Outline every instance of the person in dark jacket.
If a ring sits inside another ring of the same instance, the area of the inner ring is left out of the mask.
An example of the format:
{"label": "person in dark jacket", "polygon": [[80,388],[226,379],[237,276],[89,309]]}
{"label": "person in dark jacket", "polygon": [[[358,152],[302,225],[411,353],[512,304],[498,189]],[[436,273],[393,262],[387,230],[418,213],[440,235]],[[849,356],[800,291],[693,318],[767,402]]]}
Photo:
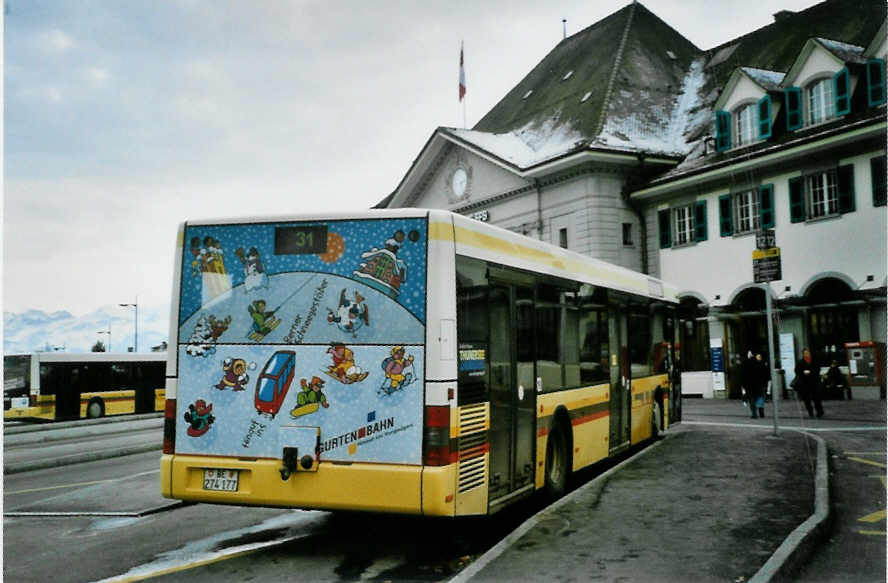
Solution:
{"label": "person in dark jacket", "polygon": [[[809,417],[813,417],[815,408],[818,418],[823,417],[824,413],[820,395],[820,372],[819,365],[813,357],[809,349],[805,348],[803,351],[803,356],[797,363],[795,367],[795,374],[798,381],[796,389],[803,400],[808,413]],[[814,407],[812,410],[812,401],[813,400]]]}
{"label": "person in dark jacket", "polygon": [[764,412],[765,392],[769,378],[769,373],[767,365],[763,358],[761,353],[757,353],[753,356],[750,356],[744,364],[742,371],[743,384],[746,391],[746,398],[748,402],[752,418],[765,417]]}

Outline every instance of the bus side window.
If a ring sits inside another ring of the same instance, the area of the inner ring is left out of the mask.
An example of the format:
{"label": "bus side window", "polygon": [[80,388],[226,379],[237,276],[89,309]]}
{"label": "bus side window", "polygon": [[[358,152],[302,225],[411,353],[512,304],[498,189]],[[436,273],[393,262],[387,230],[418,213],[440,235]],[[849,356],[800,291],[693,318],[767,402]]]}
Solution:
{"label": "bus side window", "polygon": [[580,312],[578,326],[580,345],[580,379],[582,385],[586,385],[609,381],[610,377],[609,351],[609,333],[606,291],[602,288],[596,288],[586,283],[579,292],[579,306]]}

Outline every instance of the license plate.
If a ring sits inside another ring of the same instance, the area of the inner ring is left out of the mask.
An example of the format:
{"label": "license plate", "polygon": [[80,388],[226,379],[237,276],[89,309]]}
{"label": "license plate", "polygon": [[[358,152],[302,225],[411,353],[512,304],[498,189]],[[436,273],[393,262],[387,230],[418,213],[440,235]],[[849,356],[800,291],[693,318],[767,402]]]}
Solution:
{"label": "license plate", "polygon": [[215,491],[229,491],[234,492],[238,490],[238,482],[239,470],[217,469],[204,469],[204,476],[203,489]]}

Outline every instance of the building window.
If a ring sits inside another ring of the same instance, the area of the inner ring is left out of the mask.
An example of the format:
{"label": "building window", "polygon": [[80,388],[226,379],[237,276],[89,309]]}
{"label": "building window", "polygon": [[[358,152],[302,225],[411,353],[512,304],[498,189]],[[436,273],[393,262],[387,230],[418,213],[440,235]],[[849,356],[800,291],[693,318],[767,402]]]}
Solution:
{"label": "building window", "polygon": [[694,228],[693,221],[693,214],[690,206],[686,206],[673,209],[674,239],[674,244],[679,245],[686,244],[693,240],[693,232]]}
{"label": "building window", "polygon": [[632,235],[632,223],[622,223],[622,241],[624,246],[633,246]]}
{"label": "building window", "polygon": [[568,248],[568,232],[567,228],[559,228],[559,247],[566,249]]}
{"label": "building window", "polygon": [[665,248],[703,241],[707,240],[706,200],[701,200],[691,204],[658,211],[658,220],[660,231],[660,248]]}
{"label": "building window", "polygon": [[826,78],[815,81],[807,87],[808,123],[810,125],[819,123],[835,117],[834,100],[834,81],[830,78]]}
{"label": "building window", "polygon": [[756,104],[749,104],[738,109],[736,113],[736,146],[751,144],[756,138],[755,132],[756,130]]}
{"label": "building window", "polygon": [[760,226],[760,204],[757,190],[748,190],[734,195],[735,233],[745,233],[758,230]]}
{"label": "building window", "polygon": [[886,191],[888,191],[888,184],[885,183],[888,179],[888,169],[886,169],[886,156],[879,156],[870,160],[873,206],[886,206]]}
{"label": "building window", "polygon": [[846,165],[836,168],[819,171],[789,180],[790,219],[792,223],[849,213],[855,211],[854,178],[854,165]]}
{"label": "building window", "polygon": [[832,170],[815,174],[806,177],[807,200],[810,210],[808,214],[808,218],[817,218],[834,215],[838,214],[838,196],[835,170]]}

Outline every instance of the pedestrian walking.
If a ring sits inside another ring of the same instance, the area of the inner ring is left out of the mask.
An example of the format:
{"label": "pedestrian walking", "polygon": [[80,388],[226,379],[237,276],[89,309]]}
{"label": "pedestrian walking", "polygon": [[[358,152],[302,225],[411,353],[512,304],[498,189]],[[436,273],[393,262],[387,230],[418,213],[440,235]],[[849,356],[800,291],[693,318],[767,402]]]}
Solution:
{"label": "pedestrian walking", "polygon": [[765,397],[764,397],[769,375],[768,367],[760,352],[753,354],[750,350],[749,357],[743,366],[742,373],[743,385],[746,392],[746,397],[750,410],[751,418],[765,417],[764,410]]}
{"label": "pedestrian walking", "polygon": [[[797,363],[795,369],[796,381],[796,389],[799,395],[803,400],[809,416],[813,418],[815,409],[818,418],[823,417],[824,413],[820,393],[820,377],[819,366],[808,348],[804,348],[803,352],[803,356]],[[812,400],[814,407],[812,409]]]}

